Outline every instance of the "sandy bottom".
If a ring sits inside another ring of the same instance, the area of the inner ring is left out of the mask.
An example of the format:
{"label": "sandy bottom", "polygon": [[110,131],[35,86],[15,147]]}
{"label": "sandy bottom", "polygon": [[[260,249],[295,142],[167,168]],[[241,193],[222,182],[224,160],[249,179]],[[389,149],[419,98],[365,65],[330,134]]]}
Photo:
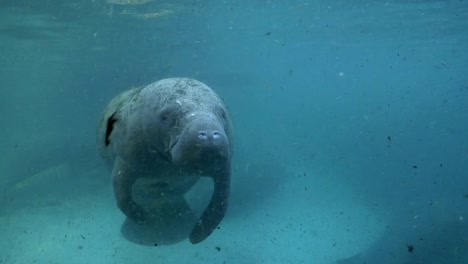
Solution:
{"label": "sandy bottom", "polygon": [[[116,208],[110,184],[100,184],[95,191],[80,195],[72,195],[64,199],[57,198],[55,202],[50,201],[9,211],[0,215],[0,263],[208,263],[334,263],[335,260],[355,254],[365,249],[382,233],[385,223],[369,209],[364,206],[354,194],[332,182],[324,182],[313,177],[290,177],[293,179],[281,183],[274,192],[266,195],[261,191],[249,197],[261,196],[263,201],[259,203],[244,201],[239,197],[233,200],[229,211],[219,228],[208,239],[197,245],[191,245],[187,239],[170,245],[143,245],[129,241],[120,232],[125,219],[124,215]],[[234,186],[233,195],[239,190],[240,186]]]}

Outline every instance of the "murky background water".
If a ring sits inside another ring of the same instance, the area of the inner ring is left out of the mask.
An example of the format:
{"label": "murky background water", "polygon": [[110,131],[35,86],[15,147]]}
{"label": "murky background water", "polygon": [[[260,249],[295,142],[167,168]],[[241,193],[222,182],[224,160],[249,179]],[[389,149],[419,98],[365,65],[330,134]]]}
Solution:
{"label": "murky background water", "polygon": [[[331,263],[341,259],[345,263],[461,263],[468,262],[468,66],[468,3],[464,1],[99,1],[0,1],[0,123],[0,149],[0,263],[136,263],[158,259],[162,263]],[[235,128],[234,183],[230,210],[218,231],[200,246],[193,247],[187,241],[156,248],[134,244],[121,236],[120,227],[124,219],[113,199],[109,174],[97,154],[95,132],[100,112],[113,96],[131,87],[146,85],[159,79],[176,76],[192,77],[206,83],[222,97],[230,109]]]}

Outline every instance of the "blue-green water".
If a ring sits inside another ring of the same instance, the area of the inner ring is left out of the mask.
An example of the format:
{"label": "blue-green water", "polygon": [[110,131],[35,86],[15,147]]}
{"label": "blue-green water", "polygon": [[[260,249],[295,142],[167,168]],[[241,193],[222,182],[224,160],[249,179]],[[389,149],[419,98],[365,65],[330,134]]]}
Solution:
{"label": "blue-green water", "polygon": [[[139,5],[119,5],[102,1],[0,1],[0,136],[0,262],[7,263],[243,263],[384,263],[468,263],[468,2],[464,1],[154,1]],[[131,87],[142,86],[163,78],[176,76],[191,77],[206,83],[218,93],[229,107],[235,128],[235,146],[233,184],[230,208],[220,227],[204,243],[194,246],[185,240],[158,247],[142,245],[123,236],[120,228],[125,218],[115,205],[109,173],[97,154],[95,131],[101,111],[112,97]]]}

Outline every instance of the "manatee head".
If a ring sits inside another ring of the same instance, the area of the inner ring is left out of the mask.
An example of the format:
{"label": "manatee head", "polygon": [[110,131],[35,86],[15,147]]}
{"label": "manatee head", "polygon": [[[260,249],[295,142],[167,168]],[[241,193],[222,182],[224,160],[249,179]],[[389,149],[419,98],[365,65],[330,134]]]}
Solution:
{"label": "manatee head", "polygon": [[202,107],[199,105],[194,105],[186,100],[178,100],[175,104],[164,107],[160,112],[159,117],[161,123],[159,135],[166,154],[173,164],[190,169],[196,169],[202,172],[208,172],[212,169],[214,164],[219,164],[229,160],[231,151],[227,128],[228,121],[223,107],[217,104],[207,104]]}

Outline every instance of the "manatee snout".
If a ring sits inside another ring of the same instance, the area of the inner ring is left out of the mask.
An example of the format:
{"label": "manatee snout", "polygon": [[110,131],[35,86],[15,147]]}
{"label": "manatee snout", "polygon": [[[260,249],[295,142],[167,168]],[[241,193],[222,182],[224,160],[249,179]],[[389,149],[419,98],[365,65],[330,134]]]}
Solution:
{"label": "manatee snout", "polygon": [[[185,134],[186,139],[188,143],[196,146],[196,147],[209,149],[212,148],[221,148],[225,147],[228,143],[226,134],[225,134],[224,130],[221,126],[217,126],[217,124],[210,124],[203,122],[196,122],[196,124],[192,125]],[[211,121],[214,123],[216,121]]]}
{"label": "manatee snout", "polygon": [[176,164],[182,165],[187,164],[197,164],[203,166],[203,164],[212,164],[213,161],[220,160],[227,160],[229,157],[229,142],[225,131],[220,121],[213,117],[209,116],[203,116],[201,117],[195,118],[188,124],[186,128],[181,134],[171,151],[172,161]]}
{"label": "manatee snout", "polygon": [[217,130],[206,129],[202,129],[198,131],[198,143],[201,144],[215,145],[218,144],[223,143],[223,136],[225,139],[225,135],[224,133]]}

